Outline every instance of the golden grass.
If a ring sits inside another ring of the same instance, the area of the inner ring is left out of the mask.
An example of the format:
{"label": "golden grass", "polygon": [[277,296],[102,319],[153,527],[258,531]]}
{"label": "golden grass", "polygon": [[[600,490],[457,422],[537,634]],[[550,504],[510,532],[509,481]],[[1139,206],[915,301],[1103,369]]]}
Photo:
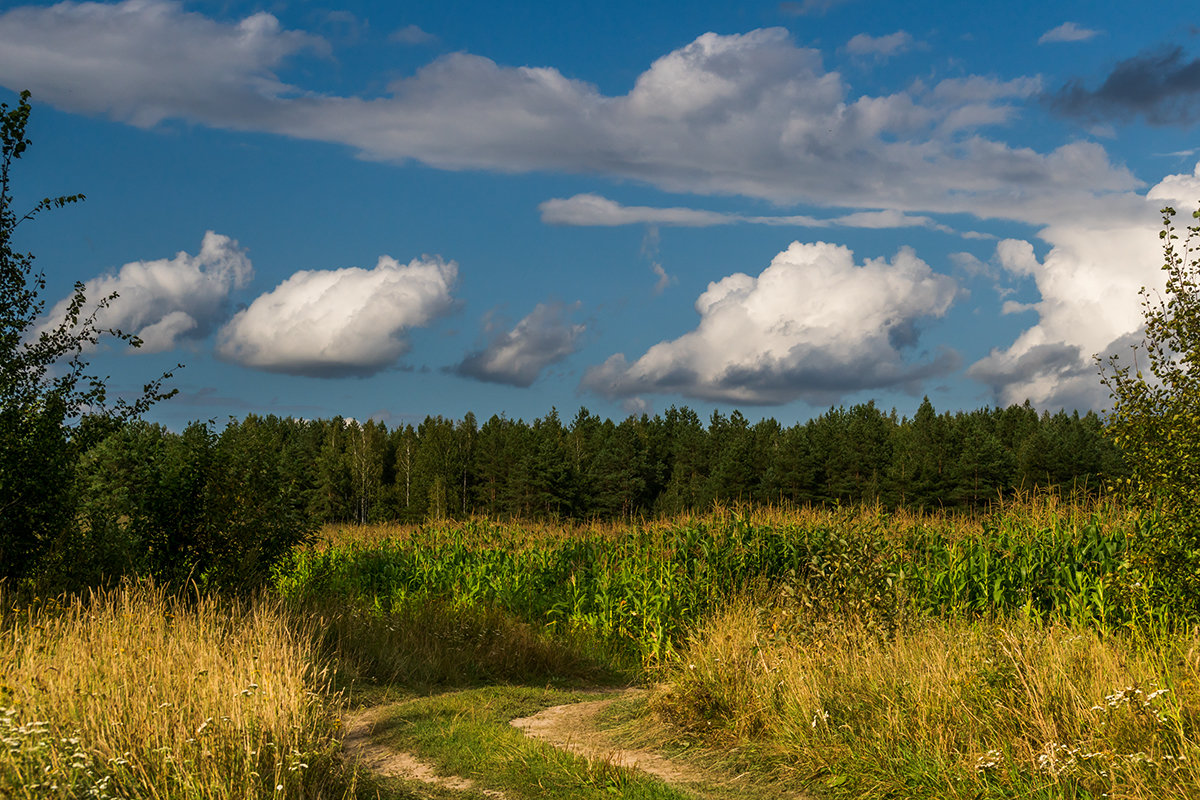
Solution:
{"label": "golden grass", "polygon": [[773,764],[777,778],[802,784],[818,781],[849,796],[937,796],[941,797],[1074,796],[1145,798],[1198,795],[1200,788],[1200,632],[1150,642],[1105,636],[1088,629],[1011,620],[1006,622],[924,621],[890,639],[847,629],[790,637],[775,628],[773,616],[746,604],[735,604],[700,627],[667,676],[653,706],[680,736]]}
{"label": "golden grass", "polygon": [[979,510],[913,509],[890,509],[878,504],[856,504],[844,507],[785,504],[763,505],[716,503],[707,511],[655,517],[638,517],[631,520],[517,520],[499,521],[483,517],[415,523],[327,524],[321,529],[312,547],[320,548],[353,546],[372,547],[389,542],[402,542],[435,531],[447,537],[457,536],[484,546],[491,544],[534,546],[589,536],[619,538],[635,528],[656,529],[681,529],[697,524],[722,525],[736,517],[752,525],[807,528],[823,526],[871,523],[883,526],[890,535],[902,537],[920,530],[934,530],[947,535],[947,541],[983,535],[986,523],[999,521],[1038,529],[1051,528],[1062,522],[1072,528],[1098,516],[1113,524],[1125,524],[1135,519],[1137,513],[1110,496],[1084,496],[1066,499],[1052,492],[1036,491],[998,498]]}
{"label": "golden grass", "polygon": [[349,781],[338,761],[337,696],[328,694],[328,676],[308,658],[312,632],[295,626],[277,602],[262,600],[240,604],[204,597],[185,602],[151,586],[138,584],[95,595],[0,611],[0,796],[18,798],[135,796],[149,798],[345,797]]}

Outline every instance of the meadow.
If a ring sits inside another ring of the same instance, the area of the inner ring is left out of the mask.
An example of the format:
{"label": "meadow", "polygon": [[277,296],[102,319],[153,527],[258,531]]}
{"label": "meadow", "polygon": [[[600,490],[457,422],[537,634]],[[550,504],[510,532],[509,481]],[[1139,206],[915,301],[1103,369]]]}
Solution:
{"label": "meadow", "polygon": [[[316,544],[297,551],[276,570],[270,590],[244,599],[168,593],[145,582],[71,598],[4,600],[0,630],[0,794],[15,797],[307,798],[410,797],[355,771],[340,746],[345,709],[386,696],[438,698],[455,689],[526,687],[567,690],[634,683],[651,687],[646,699],[611,721],[622,737],[751,776],[767,795],[798,791],[826,797],[1154,797],[1199,795],[1200,640],[1187,607],[1165,593],[1141,567],[1136,546],[1148,523],[1112,502],[1067,503],[1048,495],[1016,500],[973,514],[892,512],[877,506],[822,509],[715,509],[706,515],[626,524],[515,524],[482,520],[407,526],[327,527]],[[435,761],[454,762],[454,737],[428,748]]]}

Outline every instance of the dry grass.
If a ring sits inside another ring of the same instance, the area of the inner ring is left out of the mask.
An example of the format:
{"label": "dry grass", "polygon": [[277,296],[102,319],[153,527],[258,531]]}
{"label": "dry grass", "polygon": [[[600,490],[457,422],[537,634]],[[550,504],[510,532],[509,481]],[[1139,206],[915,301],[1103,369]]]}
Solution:
{"label": "dry grass", "polygon": [[926,621],[889,639],[847,629],[797,637],[775,630],[771,616],[748,605],[735,605],[712,619],[694,634],[653,705],[681,736],[774,766],[777,778],[799,784],[822,782],[836,794],[856,796],[1010,797],[1014,796],[1154,798],[1200,794],[1200,633],[1153,641],[1106,637],[1088,629],[1014,621],[999,624],[961,621]]}
{"label": "dry grass", "polygon": [[904,537],[922,529],[946,534],[948,541],[983,535],[987,523],[1000,520],[1033,528],[1077,527],[1097,515],[1116,525],[1135,520],[1135,512],[1110,496],[1083,496],[1067,500],[1054,493],[1038,491],[997,498],[984,509],[968,511],[889,509],[875,503],[840,507],[782,504],[771,505],[718,503],[703,513],[604,521],[496,520],[477,518],[420,523],[326,524],[311,546],[321,550],[331,547],[375,547],[385,543],[407,542],[419,533],[424,541],[432,531],[480,544],[535,546],[593,536],[617,540],[636,528],[659,530],[685,528],[697,524],[720,526],[735,518],[756,526],[810,528],[833,525],[880,524],[893,536]]}
{"label": "dry grass", "polygon": [[440,599],[426,598],[397,605],[388,610],[348,607],[339,601],[311,602],[304,607],[322,631],[321,644],[330,661],[337,664],[339,681],[403,687],[405,691],[424,693],[443,688],[485,683],[524,683],[548,685],[558,683],[589,682],[609,678],[605,670],[562,638],[553,639],[497,608],[454,604]]}
{"label": "dry grass", "polygon": [[53,600],[28,608],[6,608],[0,615],[0,796],[16,798],[99,797],[192,798],[343,797],[350,781],[340,767],[336,697],[329,695],[327,677],[309,658],[311,632],[295,626],[277,603],[262,600],[240,604],[208,598],[180,601],[151,586],[129,586],[83,599]]}

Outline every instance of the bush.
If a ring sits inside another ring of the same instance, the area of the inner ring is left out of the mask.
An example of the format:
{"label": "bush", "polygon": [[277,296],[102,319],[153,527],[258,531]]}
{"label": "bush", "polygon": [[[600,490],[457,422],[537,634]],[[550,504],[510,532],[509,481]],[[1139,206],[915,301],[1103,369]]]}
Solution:
{"label": "bush", "polygon": [[147,574],[174,586],[192,579],[202,586],[244,589],[260,585],[291,548],[311,539],[316,527],[306,508],[308,484],[281,426],[252,415],[240,423],[232,422],[219,437],[202,423],[193,423],[181,434],[174,434],[160,426],[137,422],[122,427],[89,451],[80,461],[77,478],[80,501],[80,527],[76,549],[88,551],[90,558],[61,564],[58,585],[96,585],[128,573]]}
{"label": "bush", "polygon": [[[1193,612],[1200,597],[1200,526],[1195,517],[1200,504],[1200,403],[1200,252],[1200,226],[1188,226],[1181,239],[1172,221],[1176,210],[1163,208],[1163,241],[1166,296],[1141,290],[1146,339],[1135,355],[1133,365],[1123,364],[1117,355],[1110,356],[1102,367],[1102,378],[1113,398],[1108,430],[1122,450],[1132,473],[1122,485],[1133,500],[1153,514],[1154,524],[1144,526],[1147,535],[1138,542],[1135,555],[1141,566],[1156,576],[1169,593],[1185,601]],[[1146,357],[1144,368],[1137,363],[1138,352]],[[1200,220],[1200,210],[1191,215]]]}

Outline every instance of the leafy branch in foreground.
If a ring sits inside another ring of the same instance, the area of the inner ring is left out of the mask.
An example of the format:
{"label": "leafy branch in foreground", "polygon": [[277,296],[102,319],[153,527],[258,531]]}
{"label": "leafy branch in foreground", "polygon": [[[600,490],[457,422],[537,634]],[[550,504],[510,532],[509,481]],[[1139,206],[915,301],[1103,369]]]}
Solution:
{"label": "leafy branch in foreground", "polygon": [[[1141,289],[1145,334],[1143,347],[1135,351],[1133,365],[1125,364],[1114,354],[1101,364],[1102,379],[1114,400],[1109,416],[1109,431],[1124,453],[1132,473],[1123,486],[1137,503],[1156,512],[1156,524],[1147,526],[1142,544],[1150,566],[1174,589],[1193,601],[1200,599],[1200,528],[1196,516],[1200,506],[1200,424],[1200,225],[1189,225],[1181,236],[1174,224],[1175,209],[1163,208],[1162,241],[1166,276],[1165,295]],[[1145,354],[1145,368],[1138,364],[1137,356]],[[1200,220],[1200,209],[1191,216]]]}
{"label": "leafy branch in foreground", "polygon": [[99,300],[89,309],[84,285],[77,281],[61,319],[44,322],[46,275],[34,271],[34,255],[14,248],[14,236],[19,226],[45,212],[83,201],[82,193],[43,199],[22,215],[14,210],[11,186],[11,169],[31,144],[25,133],[30,116],[29,91],[24,91],[14,109],[0,102],[0,579],[20,579],[29,573],[35,562],[70,525],[74,515],[69,493],[74,462],[91,426],[78,426],[79,419],[89,414],[118,422],[138,417],[154,403],[176,393],[162,390],[170,371],[144,386],[140,398],[109,403],[106,379],[90,374],[87,354],[103,336],[111,336],[135,348],[142,344],[137,337],[100,324],[100,314],[116,297],[115,293]]}

